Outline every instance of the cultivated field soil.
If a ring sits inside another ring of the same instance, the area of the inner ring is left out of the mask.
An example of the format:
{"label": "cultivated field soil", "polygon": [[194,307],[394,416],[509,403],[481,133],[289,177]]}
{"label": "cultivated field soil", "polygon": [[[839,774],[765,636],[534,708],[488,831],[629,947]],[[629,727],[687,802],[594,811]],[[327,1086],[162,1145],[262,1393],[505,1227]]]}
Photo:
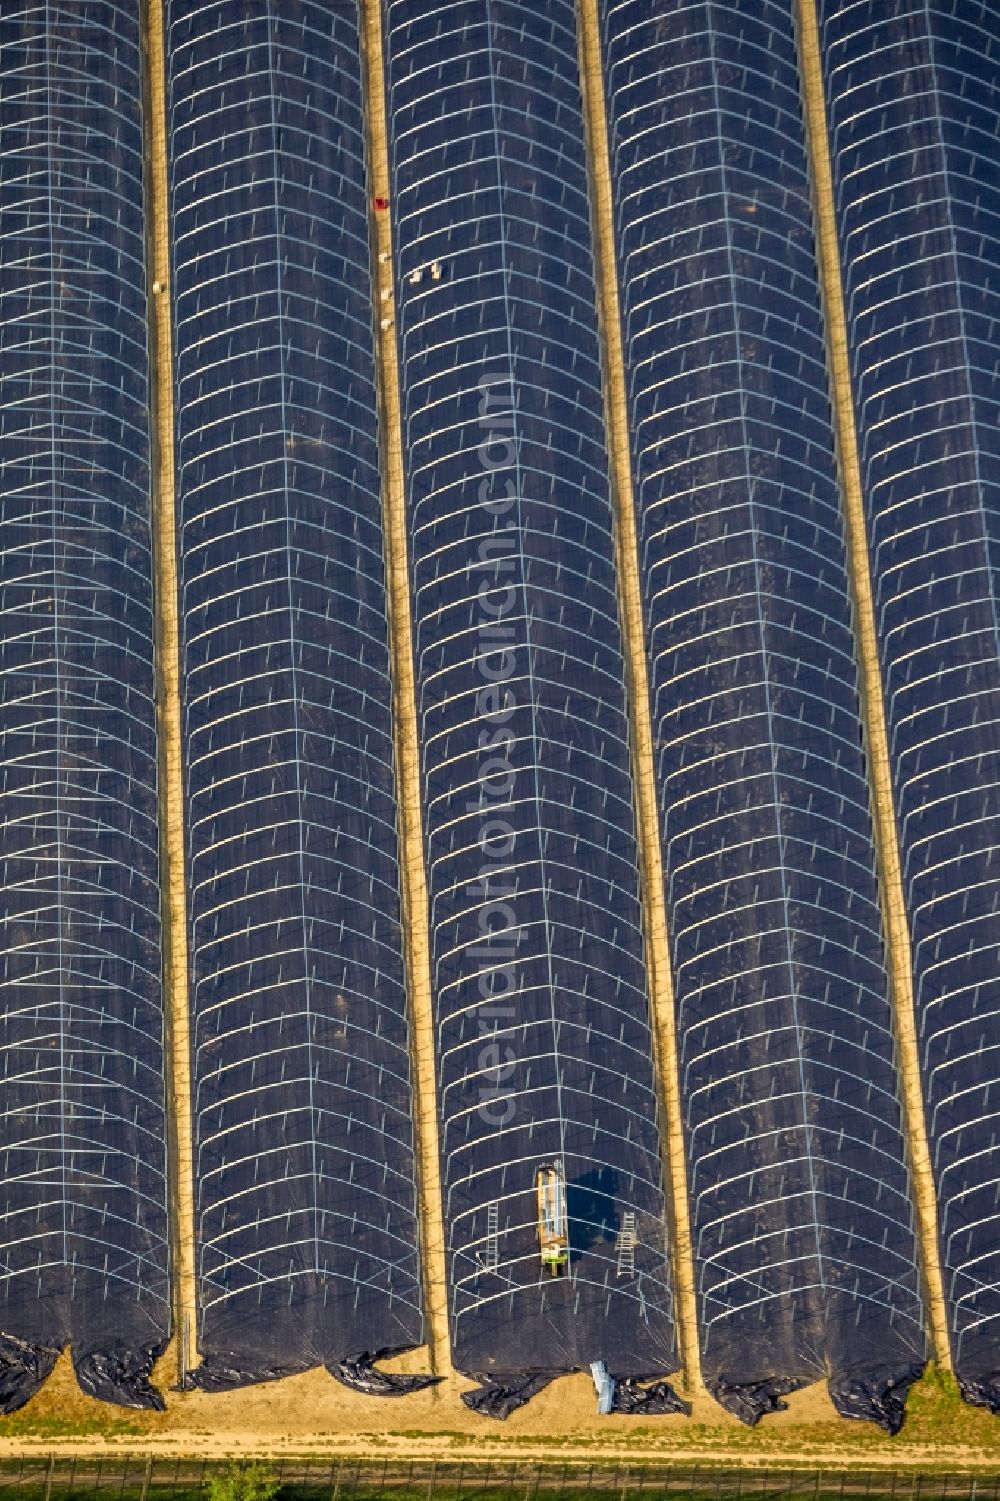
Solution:
{"label": "cultivated field soil", "polygon": [[[1000,1419],[962,1403],[952,1377],[931,1369],[910,1394],[902,1433],[891,1439],[870,1424],[838,1418],[821,1384],[790,1396],[788,1411],[764,1418],[755,1430],[747,1429],[706,1397],[695,1400],[693,1415],[654,1418],[596,1417],[594,1389],[588,1375],[563,1376],[503,1424],[474,1415],[459,1400],[470,1383],[453,1376],[434,1388],[401,1398],[371,1398],[348,1391],[323,1370],[219,1395],[169,1390],[177,1366],[169,1350],[153,1376],[167,1400],[166,1412],[134,1412],[101,1404],[79,1392],[68,1355],[63,1356],[45,1387],[24,1410],[0,1420],[0,1459],[48,1455],[137,1454],[171,1457],[445,1459],[505,1463],[540,1460],[638,1465],[694,1462],[762,1466],[923,1468],[996,1472],[1000,1469]],[[427,1351],[418,1350],[385,1365],[398,1370],[427,1370]]]}

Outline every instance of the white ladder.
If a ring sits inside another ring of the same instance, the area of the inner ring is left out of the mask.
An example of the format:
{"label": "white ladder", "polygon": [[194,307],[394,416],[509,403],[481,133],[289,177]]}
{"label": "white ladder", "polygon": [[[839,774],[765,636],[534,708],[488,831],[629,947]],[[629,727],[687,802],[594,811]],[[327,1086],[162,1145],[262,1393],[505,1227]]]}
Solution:
{"label": "white ladder", "polygon": [[485,1250],[481,1254],[481,1265],[485,1271],[493,1272],[497,1270],[499,1262],[499,1206],[498,1201],[490,1201],[487,1206],[487,1229]]}
{"label": "white ladder", "polygon": [[635,1276],[635,1267],[636,1225],[635,1212],[625,1211],[622,1218],[622,1224],[616,1240],[617,1262],[617,1276]]}

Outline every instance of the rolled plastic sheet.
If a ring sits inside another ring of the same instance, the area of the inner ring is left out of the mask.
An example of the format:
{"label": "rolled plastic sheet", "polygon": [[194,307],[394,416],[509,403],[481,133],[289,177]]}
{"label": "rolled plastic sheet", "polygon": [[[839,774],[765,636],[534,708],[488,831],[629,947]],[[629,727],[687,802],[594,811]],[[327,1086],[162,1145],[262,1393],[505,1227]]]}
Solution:
{"label": "rolled plastic sheet", "polygon": [[645,608],[703,1372],[721,1405],[751,1424],[798,1386],[826,1377],[835,1407],[894,1431],[902,1417],[901,1395],[921,1370],[926,1350],[878,896],[811,214],[791,0],[739,7],[702,0],[601,0],[605,77],[641,577]]}
{"label": "rolled plastic sheet", "polygon": [[1000,392],[996,356],[1000,308],[1000,86],[1000,11],[994,3],[901,0],[892,7],[863,0],[849,7],[820,3],[821,41],[861,468],[904,892],[912,945],[915,1004],[930,1151],[937,1194],[941,1256],[954,1367],[967,1400],[1000,1412],[1000,860],[1000,668],[997,619],[1000,557]]}
{"label": "rolled plastic sheet", "polygon": [[602,1360],[615,1378],[661,1377],[677,1368],[649,1008],[642,944],[624,677],[615,575],[573,0],[534,6],[503,0],[417,1],[384,7],[399,352],[437,1036],[437,1076],[453,1363],[481,1384],[465,1401],[486,1416],[503,1417],[558,1375]]}
{"label": "rolled plastic sheet", "polygon": [[409,1049],[403,978],[384,567],[373,370],[374,344],[357,7],[328,0],[193,5],[179,0],[168,7],[169,151],[172,199],[184,742],[186,762],[197,1216],[198,1384],[209,1390],[270,1379],[321,1364],[356,1388],[393,1393],[424,1384],[420,1377],[382,1377],[370,1363],[422,1341]]}
{"label": "rolled plastic sheet", "polygon": [[139,5],[132,0],[81,5],[27,1],[0,14],[0,244],[0,342],[3,370],[0,417],[0,648],[3,837],[0,866],[0,1410],[10,1412],[29,1400],[68,1344],[84,1390],[130,1407],[163,1405],[148,1377],[169,1330],[154,678]]}

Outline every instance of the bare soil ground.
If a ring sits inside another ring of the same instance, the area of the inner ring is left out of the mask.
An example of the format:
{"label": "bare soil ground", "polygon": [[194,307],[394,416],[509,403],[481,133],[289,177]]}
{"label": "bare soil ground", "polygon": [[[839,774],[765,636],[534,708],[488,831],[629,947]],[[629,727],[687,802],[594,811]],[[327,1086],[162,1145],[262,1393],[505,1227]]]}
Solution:
{"label": "bare soil ground", "polygon": [[[68,1355],[63,1357],[46,1386],[26,1409],[0,1421],[0,1459],[36,1455],[150,1454],[166,1457],[292,1457],[574,1461],[641,1464],[689,1462],[781,1466],[1000,1470],[1000,1422],[961,1403],[951,1377],[934,1372],[912,1391],[902,1434],[890,1439],[871,1425],[837,1418],[821,1383],[791,1396],[787,1412],[766,1417],[755,1430],[746,1429],[706,1397],[695,1397],[693,1414],[644,1420],[618,1416],[596,1418],[593,1385],[583,1374],[559,1379],[503,1424],[478,1417],[462,1405],[459,1394],[471,1384],[456,1376],[429,1390],[399,1399],[370,1398],[348,1391],[322,1370],[225,1394],[167,1392],[166,1412],[128,1412],[98,1403],[78,1391]],[[426,1348],[390,1363],[397,1369],[428,1369]],[[176,1365],[171,1352],[154,1375],[164,1389]]]}

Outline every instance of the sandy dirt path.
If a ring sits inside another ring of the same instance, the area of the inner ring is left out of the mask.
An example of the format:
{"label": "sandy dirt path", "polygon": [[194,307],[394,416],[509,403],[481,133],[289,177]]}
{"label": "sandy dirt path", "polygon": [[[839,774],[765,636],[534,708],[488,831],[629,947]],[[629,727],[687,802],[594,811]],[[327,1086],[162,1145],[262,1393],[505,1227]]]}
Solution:
{"label": "sandy dirt path", "polygon": [[78,1390],[67,1355],[29,1409],[35,1431],[23,1431],[27,1415],[0,1420],[0,1457],[143,1455],[221,1459],[230,1456],[440,1460],[493,1463],[680,1464],[770,1466],[901,1468],[919,1466],[1000,1471],[1000,1424],[985,1412],[962,1408],[952,1424],[931,1421],[932,1409],[914,1393],[904,1433],[892,1440],[870,1425],[837,1418],[821,1385],[793,1395],[788,1412],[766,1418],[756,1430],[747,1430],[710,1400],[696,1401],[693,1419],[676,1416],[643,1420],[618,1416],[597,1419],[592,1383],[583,1375],[560,1378],[502,1425],[468,1412],[452,1393],[443,1401],[429,1391],[401,1399],[375,1399],[346,1390],[321,1369],[279,1382],[226,1393],[168,1393],[166,1413],[130,1413],[98,1403]]}
{"label": "sandy dirt path", "polygon": [[173,1344],[175,1365],[193,1364],[196,1330],[193,1155],[182,740],[181,735],[177,522],[175,510],[172,337],[163,15],[162,0],[146,0],[143,27],[147,65],[146,101],[150,308],[155,614],[159,759],[165,1031],[165,1063],[168,1127],[168,1188],[171,1228]]}
{"label": "sandy dirt path", "polygon": [[[451,1379],[446,1263],[440,1168],[435,1065],[435,1032],[429,939],[429,909],[424,857],[420,766],[413,656],[407,521],[394,310],[393,249],[390,210],[372,212],[377,361],[385,539],[396,740],[396,782],[413,1079],[414,1116],[425,1295],[431,1370]],[[379,0],[364,0],[362,7],[369,178],[373,198],[391,201]],[[437,1387],[435,1401],[444,1395]]]}

